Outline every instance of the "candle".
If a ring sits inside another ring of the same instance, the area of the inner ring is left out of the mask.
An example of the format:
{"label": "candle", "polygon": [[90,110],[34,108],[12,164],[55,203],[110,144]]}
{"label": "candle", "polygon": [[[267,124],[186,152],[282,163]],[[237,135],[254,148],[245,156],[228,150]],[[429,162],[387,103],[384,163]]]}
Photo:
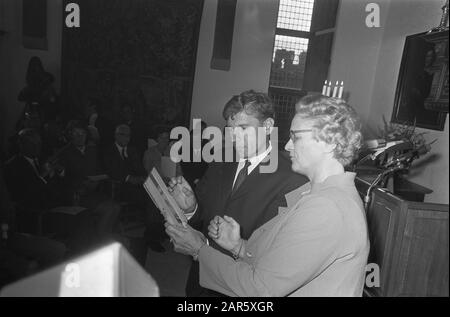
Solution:
{"label": "candle", "polygon": [[322,95],[325,95],[326,93],[327,80],[325,80],[325,82],[323,86],[322,93]]}
{"label": "candle", "polygon": [[332,96],[333,98],[337,97],[338,90],[338,86],[339,82],[337,80],[336,83],[333,89],[333,92]]}
{"label": "candle", "polygon": [[341,81],[341,84],[339,88],[338,98],[342,99],[344,86],[343,85],[343,81]]}
{"label": "candle", "polygon": [[326,91],[326,96],[330,97],[331,89],[331,81],[329,81],[328,84]]}

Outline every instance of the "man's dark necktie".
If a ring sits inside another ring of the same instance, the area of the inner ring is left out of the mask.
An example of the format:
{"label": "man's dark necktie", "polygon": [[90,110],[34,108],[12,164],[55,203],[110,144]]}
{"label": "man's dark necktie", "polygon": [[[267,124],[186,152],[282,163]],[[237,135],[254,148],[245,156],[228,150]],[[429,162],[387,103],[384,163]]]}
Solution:
{"label": "man's dark necktie", "polygon": [[121,156],[122,154],[122,159],[125,160],[126,160],[125,147],[123,147],[122,149]]}
{"label": "man's dark necktie", "polygon": [[246,160],[245,163],[244,167],[239,172],[233,187],[232,194],[232,195],[235,193],[245,180],[248,175],[248,168],[251,164],[249,160]]}

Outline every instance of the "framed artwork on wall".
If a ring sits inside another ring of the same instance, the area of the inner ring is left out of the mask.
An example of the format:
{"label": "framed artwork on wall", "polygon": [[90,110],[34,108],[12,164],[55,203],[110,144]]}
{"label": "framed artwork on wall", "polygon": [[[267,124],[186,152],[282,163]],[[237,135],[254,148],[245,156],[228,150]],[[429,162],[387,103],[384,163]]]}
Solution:
{"label": "framed artwork on wall", "polygon": [[418,127],[443,131],[448,110],[448,30],[443,32],[427,33],[427,32],[411,35],[406,38],[400,69],[391,121],[397,123],[415,125]]}

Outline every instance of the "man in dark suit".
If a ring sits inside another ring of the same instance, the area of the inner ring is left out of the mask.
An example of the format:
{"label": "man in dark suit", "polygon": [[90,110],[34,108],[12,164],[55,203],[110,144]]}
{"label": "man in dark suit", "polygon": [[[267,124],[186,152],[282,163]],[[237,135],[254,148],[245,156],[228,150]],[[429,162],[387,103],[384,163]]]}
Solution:
{"label": "man in dark suit", "polygon": [[73,204],[79,204],[84,207],[89,209],[92,217],[95,221],[96,234],[100,237],[104,238],[111,234],[120,210],[120,206],[104,193],[101,190],[99,181],[91,177],[94,176],[102,175],[103,171],[99,162],[97,148],[93,146],[86,145],[87,129],[85,125],[78,121],[74,121],[69,124],[69,135],[71,142],[60,155],[59,161],[64,168],[65,172],[64,180],[65,184],[66,198],[74,200]]}
{"label": "man in dark suit", "polygon": [[0,287],[5,283],[10,283],[17,279],[24,277],[27,273],[34,273],[36,269],[43,269],[62,260],[66,252],[66,248],[64,244],[46,238],[19,232],[16,226],[16,220],[15,209],[10,199],[4,180],[3,166],[0,163],[0,227],[1,231],[0,240],[0,276],[5,273],[4,280],[0,277]]}
{"label": "man in dark suit", "polygon": [[126,124],[130,129],[131,135],[129,143],[135,148],[139,156],[142,157],[147,146],[147,134],[145,126],[143,122],[136,114],[134,109],[131,105],[125,104],[121,106],[121,114],[122,120],[120,123]]}
{"label": "man in dark suit", "polygon": [[[168,231],[174,242],[175,250],[181,245],[183,240],[196,239],[202,236],[207,236],[209,222],[216,216],[229,215],[241,224],[241,236],[249,238],[256,229],[277,215],[279,206],[288,206],[284,195],[306,183],[308,178],[291,172],[291,163],[273,149],[270,141],[266,137],[273,127],[275,114],[273,104],[269,97],[265,94],[252,91],[246,91],[232,98],[225,106],[223,113],[227,126],[233,128],[235,141],[234,146],[239,158],[238,162],[211,163],[205,175],[196,187],[196,199],[185,179],[179,178],[171,181],[170,186],[174,197],[179,205],[187,214],[190,226],[185,230],[183,235],[174,236]],[[186,290],[187,296],[220,296],[221,294],[202,288],[199,283],[199,269],[198,262],[194,261],[189,274]],[[271,159],[278,158],[278,165],[273,173],[265,173],[263,167],[271,164]],[[209,244],[224,253],[230,254],[210,240]],[[245,132],[251,130],[255,132]]]}
{"label": "man in dark suit", "polygon": [[127,201],[133,201],[142,204],[147,200],[145,192],[142,185],[145,180],[146,172],[137,151],[134,147],[129,145],[131,134],[131,128],[127,125],[123,124],[118,126],[115,131],[115,142],[106,153],[105,158],[105,169],[110,178],[120,183],[120,199]]}
{"label": "man in dark suit", "polygon": [[[180,162],[180,165],[183,177],[187,180],[191,187],[194,189],[199,181],[204,175],[208,167],[208,163],[201,156],[201,160],[198,162]],[[194,138],[201,138],[201,145],[198,151],[202,152],[204,146],[210,141],[206,139],[202,139],[202,134],[207,127],[207,125],[204,121],[200,121],[197,127],[196,125],[190,134],[191,140],[191,144],[190,154],[192,159],[195,155],[194,150]]]}
{"label": "man in dark suit", "polygon": [[[52,186],[48,171],[39,160],[41,149],[41,139],[39,133],[32,129],[25,129],[19,132],[18,137],[19,153],[9,160],[5,165],[5,179],[13,200],[18,204],[20,209],[33,210],[37,211],[56,206],[60,201],[57,200],[59,196],[56,190],[56,186]],[[33,217],[26,217],[22,220],[29,223],[20,224],[29,229]]]}
{"label": "man in dark suit", "polygon": [[61,215],[52,213],[48,214],[46,212],[50,209],[57,206],[65,205],[62,193],[60,184],[57,180],[57,176],[49,177],[54,173],[49,171],[48,164],[41,164],[38,159],[41,151],[41,139],[39,133],[32,129],[25,129],[19,132],[19,153],[6,163],[4,173],[7,186],[11,195],[12,201],[16,202],[15,224],[21,232],[37,234],[38,221],[42,221],[44,227],[67,238],[67,242],[70,247],[76,248],[88,240],[89,230],[87,227],[89,220],[82,216],[71,218]]}
{"label": "man in dark suit", "polygon": [[163,222],[162,218],[154,205],[149,198],[143,186],[147,173],[143,165],[142,160],[135,147],[130,145],[130,140],[132,136],[132,131],[128,125],[122,124],[116,127],[115,134],[115,142],[106,153],[105,158],[105,165],[106,171],[110,178],[119,184],[117,193],[117,197],[121,200],[132,204],[143,212],[143,220],[146,225],[145,241],[153,251],[161,252],[165,250],[160,243],[165,237]]}

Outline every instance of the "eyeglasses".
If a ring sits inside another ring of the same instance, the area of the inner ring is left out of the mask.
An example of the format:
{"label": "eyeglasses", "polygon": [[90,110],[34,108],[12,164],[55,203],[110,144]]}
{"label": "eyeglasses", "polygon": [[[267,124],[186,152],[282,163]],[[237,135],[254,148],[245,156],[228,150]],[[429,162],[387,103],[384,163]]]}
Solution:
{"label": "eyeglasses", "polygon": [[294,142],[295,142],[297,138],[296,137],[296,133],[302,133],[311,132],[314,130],[312,129],[302,129],[298,130],[290,130],[290,139]]}

